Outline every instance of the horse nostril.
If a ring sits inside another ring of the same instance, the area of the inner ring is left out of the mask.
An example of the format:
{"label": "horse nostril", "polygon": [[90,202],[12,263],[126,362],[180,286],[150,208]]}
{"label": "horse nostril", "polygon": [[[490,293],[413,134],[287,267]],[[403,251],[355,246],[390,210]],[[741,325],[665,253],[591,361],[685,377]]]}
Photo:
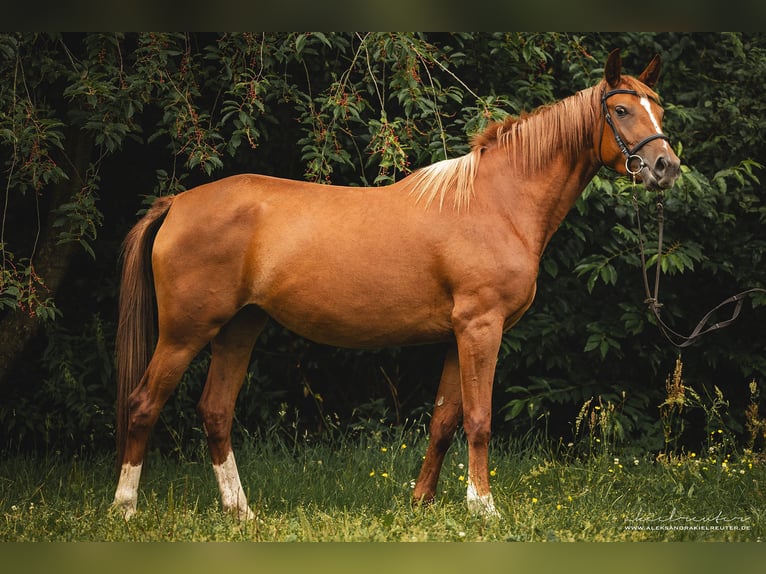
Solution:
{"label": "horse nostril", "polygon": [[660,156],[657,160],[655,164],[655,173],[659,175],[664,174],[668,164],[664,156]]}
{"label": "horse nostril", "polygon": [[669,156],[665,155],[661,155],[656,160],[654,165],[653,174],[657,181],[660,187],[665,188],[671,187],[680,174],[680,161],[673,155]]}

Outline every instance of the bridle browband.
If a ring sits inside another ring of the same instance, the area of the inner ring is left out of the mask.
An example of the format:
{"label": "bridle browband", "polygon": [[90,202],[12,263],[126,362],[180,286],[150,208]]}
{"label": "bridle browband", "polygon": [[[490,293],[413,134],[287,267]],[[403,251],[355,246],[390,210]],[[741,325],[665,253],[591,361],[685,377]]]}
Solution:
{"label": "bridle browband", "polygon": [[[603,93],[601,99],[602,110],[604,115],[605,121],[611,128],[618,146],[625,157],[625,165],[627,173],[635,178],[647,165],[642,157],[636,153],[646,144],[656,139],[663,139],[669,142],[669,138],[665,134],[659,133],[654,134],[643,139],[631,149],[627,146],[616,127],[607,106],[606,102],[609,97],[618,94],[626,94],[640,97],[639,93],[634,90],[624,89],[614,89]],[[602,164],[604,164],[601,154],[601,143],[603,140],[603,133],[604,129],[602,124],[601,138],[599,144],[599,158]],[[632,170],[630,163],[636,160],[638,161],[638,170]]]}

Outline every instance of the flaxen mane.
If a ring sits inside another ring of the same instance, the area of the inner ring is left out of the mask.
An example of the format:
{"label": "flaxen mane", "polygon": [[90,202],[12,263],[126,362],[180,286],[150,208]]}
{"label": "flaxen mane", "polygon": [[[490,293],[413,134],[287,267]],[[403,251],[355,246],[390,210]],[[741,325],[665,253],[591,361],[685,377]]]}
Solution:
{"label": "flaxen mane", "polygon": [[[544,168],[556,152],[562,148],[567,159],[578,154],[583,145],[590,145],[594,137],[593,130],[601,121],[601,95],[606,87],[603,82],[555,103],[543,106],[530,113],[519,118],[510,116],[503,121],[490,124],[483,132],[472,137],[472,150],[467,154],[457,158],[441,161],[417,171],[408,178],[410,192],[427,207],[437,199],[440,211],[448,195],[453,195],[453,205],[456,210],[467,209],[473,196],[473,183],[483,151],[499,147],[505,150],[512,165],[523,174],[530,174]],[[658,97],[655,93],[633,78],[624,78],[641,96]]]}

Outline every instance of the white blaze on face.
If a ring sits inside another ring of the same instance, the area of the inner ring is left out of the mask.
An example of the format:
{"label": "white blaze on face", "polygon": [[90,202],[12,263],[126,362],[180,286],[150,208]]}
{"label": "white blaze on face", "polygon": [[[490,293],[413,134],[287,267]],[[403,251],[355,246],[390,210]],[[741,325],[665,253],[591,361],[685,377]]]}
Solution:
{"label": "white blaze on face", "polygon": [[135,513],[137,504],[138,490],[142,468],[142,464],[134,465],[126,463],[122,466],[118,485],[115,494],[113,506],[123,509],[126,521]]}
{"label": "white blaze on face", "polygon": [[[645,97],[640,97],[640,103],[645,110],[648,114],[653,126],[658,134],[662,134],[663,133],[659,124],[652,110],[650,101]],[[667,149],[668,145],[666,140],[660,140],[665,149]]]}
{"label": "white blaze on face", "polygon": [[224,510],[235,513],[241,520],[249,520],[254,518],[254,514],[249,507],[239,476],[234,454],[230,451],[227,457],[223,463],[219,465],[213,465],[213,469],[219,485]]}

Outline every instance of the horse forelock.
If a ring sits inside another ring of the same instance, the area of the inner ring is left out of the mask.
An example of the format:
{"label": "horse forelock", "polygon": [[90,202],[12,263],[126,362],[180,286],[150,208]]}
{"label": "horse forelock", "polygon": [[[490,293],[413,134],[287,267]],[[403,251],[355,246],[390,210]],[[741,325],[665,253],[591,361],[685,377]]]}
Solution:
{"label": "horse forelock", "polygon": [[622,79],[627,89],[632,89],[636,91],[639,97],[647,97],[656,101],[659,102],[660,98],[659,94],[637,79],[630,76],[623,76]]}

